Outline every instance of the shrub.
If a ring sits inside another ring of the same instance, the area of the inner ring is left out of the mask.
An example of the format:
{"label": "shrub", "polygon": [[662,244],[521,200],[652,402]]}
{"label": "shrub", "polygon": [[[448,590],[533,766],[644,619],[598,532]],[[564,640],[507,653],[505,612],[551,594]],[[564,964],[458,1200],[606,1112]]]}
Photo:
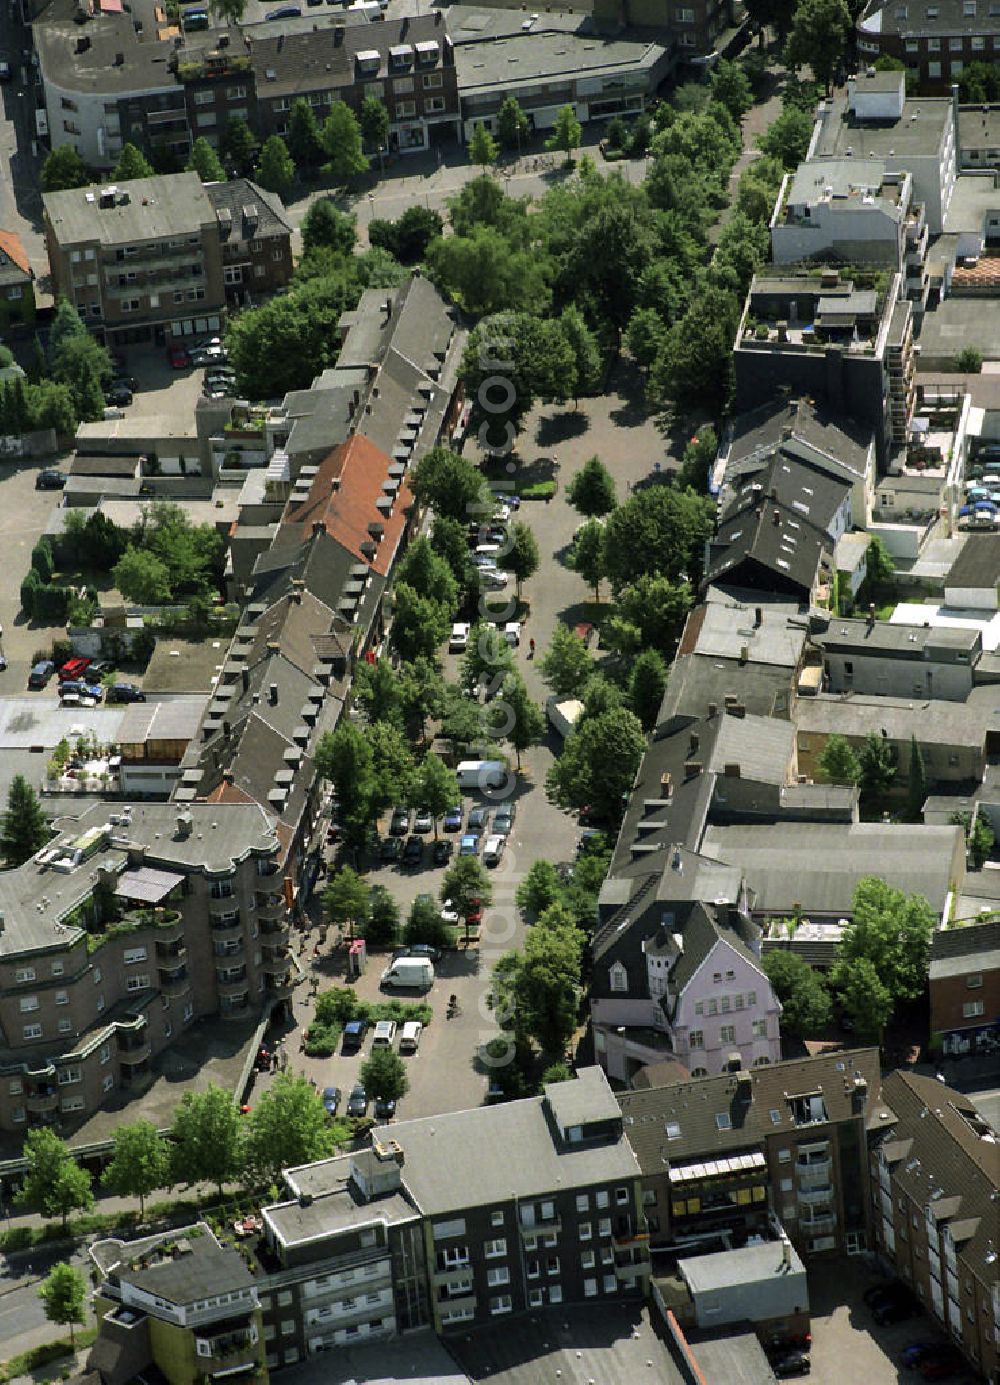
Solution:
{"label": "shrub", "polygon": [[547,500],[556,494],[556,482],[552,480],[532,483],[518,489],[521,500]]}
{"label": "shrub", "polygon": [[333,1024],[324,1024],[314,1020],[304,1036],[304,1046],[307,1056],[326,1057],[332,1055],[336,1050],[342,1030],[340,1026]]}
{"label": "shrub", "polygon": [[315,1008],[315,1022],[323,1026],[341,1026],[351,1019],[367,1017],[368,1007],[366,1002],[361,1001],[353,990],[346,988],[336,988],[324,992],[317,997]]}
{"label": "shrub", "polygon": [[54,563],[52,547],[48,539],[42,537],[34,547],[31,554],[31,568],[38,573],[41,582],[50,584],[54,571]]}

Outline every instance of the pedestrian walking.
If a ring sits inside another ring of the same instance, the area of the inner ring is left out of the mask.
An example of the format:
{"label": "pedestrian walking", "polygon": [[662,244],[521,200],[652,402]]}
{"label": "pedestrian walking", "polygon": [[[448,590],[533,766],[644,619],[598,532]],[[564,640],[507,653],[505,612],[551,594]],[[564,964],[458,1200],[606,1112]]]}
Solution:
{"label": "pedestrian walking", "polygon": [[533,659],[535,654],[535,641],[532,637],[529,641],[529,659]]}

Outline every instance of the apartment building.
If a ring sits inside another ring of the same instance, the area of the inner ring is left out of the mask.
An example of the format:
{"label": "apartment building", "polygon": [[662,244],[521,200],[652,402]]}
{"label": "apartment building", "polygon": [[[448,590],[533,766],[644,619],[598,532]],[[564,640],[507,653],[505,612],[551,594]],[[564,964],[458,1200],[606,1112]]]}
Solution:
{"label": "apartment building", "polygon": [[599,17],[659,31],[665,35],[674,62],[699,69],[719,56],[733,57],[745,41],[747,23],[745,11],[739,0],[689,0],[682,5],[660,0],[603,0],[594,9]]}
{"label": "apartment building", "polygon": [[283,290],[291,281],[293,269],[291,238],[293,229],[280,198],[248,179],[238,178],[207,185],[206,190],[216,218],[222,251],[222,271],[227,303],[230,308],[246,306],[261,298]]}
{"label": "apartment building", "polygon": [[848,693],[902,698],[915,697],[960,703],[966,700],[975,684],[975,670],[983,654],[981,630],[973,628],[898,625],[883,621],[837,617],[815,632],[812,639],[822,658],[823,689],[836,694]]}
{"label": "apartment building", "polygon": [[969,1098],[937,1080],[910,1072],[896,1071],[886,1076],[871,1111],[870,1185],[876,1248],[902,1280],[912,1286],[923,1306],[963,1351],[974,1369],[990,1382],[1000,1379],[1000,1260],[998,1256],[998,1207],[1000,1203],[1000,1151],[996,1135]]}
{"label": "apartment building", "polygon": [[167,342],[219,330],[225,319],[226,295],[219,224],[211,198],[194,171],[42,195],[45,236],[55,292],[75,305],[86,325],[110,347],[138,342]]}
{"label": "apartment building", "polygon": [[995,0],[914,0],[871,1],[856,22],[857,50],[863,61],[873,62],[883,54],[903,62],[909,72],[915,73],[920,94],[947,95],[970,62],[995,63],[1000,61],[1000,4]]}
{"label": "apartment building", "polygon": [[627,1136],[642,1169],[642,1197],[652,1248],[668,1249],[727,1235],[734,1246],[768,1233],[776,1218],[803,1256],[830,1251],[856,1253],[866,1248],[868,1210],[866,1129],[879,1083],[878,1049],[871,1048],[785,1061],[747,1071],[659,1085],[657,1064],[637,1074],[634,1090],[617,1094]]}
{"label": "apartment building", "polygon": [[981,922],[969,921],[962,926],[936,930],[932,937],[929,973],[930,1017],[929,1025],[932,1042],[946,1054],[960,1055],[989,1051],[1000,1036],[1000,917]]}
{"label": "apartment building", "polygon": [[843,413],[874,429],[879,459],[883,462],[893,448],[905,443],[914,401],[912,305],[900,299],[902,276],[891,272],[843,278],[836,268],[756,274],[750,286],[733,353],[737,411],[753,409],[765,401],[779,402],[783,394],[805,395],[818,400],[835,415]]}
{"label": "apartment building", "polygon": [[0,956],[0,1131],[19,1135],[39,1125],[72,1126],[108,1102],[143,1090],[152,1076],[152,1059],[199,1017],[246,1019],[284,1001],[291,994],[292,964],[288,955],[283,882],[278,872],[279,844],[272,821],[255,804],[194,804],[181,811],[171,804],[96,805],[74,819],[56,819],[58,835],[30,861],[2,877]]}

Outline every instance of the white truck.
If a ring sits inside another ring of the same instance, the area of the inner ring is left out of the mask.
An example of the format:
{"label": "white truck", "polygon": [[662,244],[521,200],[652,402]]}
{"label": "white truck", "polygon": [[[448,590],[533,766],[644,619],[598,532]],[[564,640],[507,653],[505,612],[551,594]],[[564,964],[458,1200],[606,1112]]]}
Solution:
{"label": "white truck", "polygon": [[584,703],[578,699],[560,699],[556,696],[552,696],[547,700],[546,709],[548,718],[553,727],[565,738],[572,732],[584,710]]}

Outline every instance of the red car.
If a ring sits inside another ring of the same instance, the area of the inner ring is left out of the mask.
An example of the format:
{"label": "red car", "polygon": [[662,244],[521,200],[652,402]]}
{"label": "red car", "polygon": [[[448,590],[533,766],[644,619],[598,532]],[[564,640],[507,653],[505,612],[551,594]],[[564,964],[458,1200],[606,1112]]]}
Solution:
{"label": "red car", "polygon": [[190,357],[186,347],[179,345],[173,345],[168,348],[168,360],[172,369],[182,369],[187,368],[190,364]]}
{"label": "red car", "polygon": [[58,669],[58,677],[60,682],[80,679],[86,670],[90,667],[92,660],[86,657],[72,657]]}

